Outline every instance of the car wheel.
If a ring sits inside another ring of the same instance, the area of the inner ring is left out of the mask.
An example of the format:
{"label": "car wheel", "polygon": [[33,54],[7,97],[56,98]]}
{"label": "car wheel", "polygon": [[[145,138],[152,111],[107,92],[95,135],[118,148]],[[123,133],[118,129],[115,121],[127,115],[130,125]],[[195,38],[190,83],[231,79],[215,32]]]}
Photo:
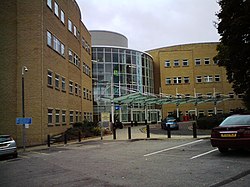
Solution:
{"label": "car wheel", "polygon": [[13,158],[17,158],[18,157],[18,153],[14,153],[16,154],[13,154]]}
{"label": "car wheel", "polygon": [[221,153],[225,153],[228,152],[228,148],[222,148],[220,147],[218,148]]}

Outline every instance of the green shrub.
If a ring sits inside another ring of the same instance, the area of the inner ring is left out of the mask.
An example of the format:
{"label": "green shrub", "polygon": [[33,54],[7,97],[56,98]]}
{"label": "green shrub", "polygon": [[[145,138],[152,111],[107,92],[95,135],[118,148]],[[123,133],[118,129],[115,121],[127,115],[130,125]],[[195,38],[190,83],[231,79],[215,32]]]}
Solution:
{"label": "green shrub", "polygon": [[197,125],[198,129],[211,129],[215,127],[220,125],[220,123],[229,115],[216,115],[212,116],[207,116],[201,117],[198,119],[197,120]]}

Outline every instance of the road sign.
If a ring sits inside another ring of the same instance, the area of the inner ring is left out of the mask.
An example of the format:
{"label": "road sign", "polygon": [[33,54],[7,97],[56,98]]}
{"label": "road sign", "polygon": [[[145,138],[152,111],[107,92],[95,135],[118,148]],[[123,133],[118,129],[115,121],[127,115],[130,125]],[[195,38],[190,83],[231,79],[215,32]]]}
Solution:
{"label": "road sign", "polygon": [[32,124],[32,118],[16,118],[16,123],[17,125],[22,124],[22,125],[25,124]]}

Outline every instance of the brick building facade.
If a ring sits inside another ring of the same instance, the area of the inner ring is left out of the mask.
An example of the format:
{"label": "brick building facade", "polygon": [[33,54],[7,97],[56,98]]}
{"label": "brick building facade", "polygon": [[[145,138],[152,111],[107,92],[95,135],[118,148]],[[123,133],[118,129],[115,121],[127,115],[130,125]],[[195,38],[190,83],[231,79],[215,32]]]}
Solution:
{"label": "brick building facade", "polygon": [[0,50],[1,67],[0,71],[1,81],[0,87],[1,93],[0,101],[1,105],[0,112],[0,134],[10,134],[16,139],[19,146],[22,145],[22,126],[16,125],[16,117],[22,117],[22,100],[21,83],[22,77],[21,73],[24,66],[28,68],[28,71],[24,73],[24,81],[25,117],[32,117],[32,123],[26,131],[26,145],[32,145],[43,144],[46,140],[48,134],[53,135],[65,131],[72,123],[86,119],[92,119],[93,112],[92,95],[92,81],[91,74],[92,70],[91,55],[91,38],[90,34],[81,20],[81,15],[80,10],[75,0],[44,0],[36,1],[24,0],[20,1],[16,0],[1,1],[0,8],[1,12],[0,19],[1,28],[0,33],[0,39],[1,43]]}

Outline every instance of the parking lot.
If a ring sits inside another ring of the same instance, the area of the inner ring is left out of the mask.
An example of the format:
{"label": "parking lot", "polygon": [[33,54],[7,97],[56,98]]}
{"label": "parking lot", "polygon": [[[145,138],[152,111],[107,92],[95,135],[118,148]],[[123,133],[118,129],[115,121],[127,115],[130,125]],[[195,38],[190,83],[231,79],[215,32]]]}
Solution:
{"label": "parking lot", "polygon": [[0,168],[2,172],[0,174],[0,186],[136,186],[237,186],[249,186],[250,180],[250,153],[245,151],[230,151],[226,154],[222,154],[216,149],[210,146],[210,139],[174,138],[169,139],[148,139],[118,140],[100,140],[96,139],[64,145],[51,146],[51,148],[29,149],[25,152],[20,152],[18,159],[5,159],[0,161]]}

